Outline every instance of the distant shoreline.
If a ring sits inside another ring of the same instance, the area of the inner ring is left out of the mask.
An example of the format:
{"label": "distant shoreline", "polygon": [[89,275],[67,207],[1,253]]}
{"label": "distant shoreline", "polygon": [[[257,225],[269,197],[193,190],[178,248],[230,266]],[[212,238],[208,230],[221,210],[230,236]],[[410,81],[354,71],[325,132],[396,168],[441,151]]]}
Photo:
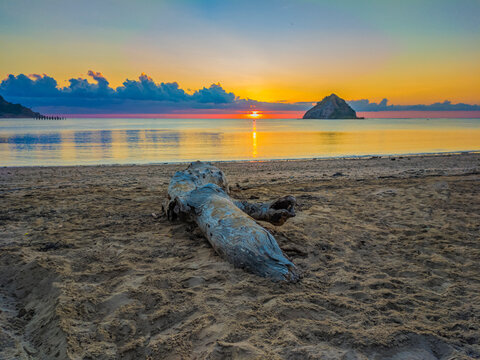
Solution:
{"label": "distant shoreline", "polygon": [[[205,112],[195,113],[156,113],[158,114],[148,113],[116,114],[109,113],[101,114],[86,114],[46,113],[50,116],[62,116],[69,119],[98,118],[112,119],[111,118],[133,119],[137,118],[142,119],[238,119],[245,119],[252,120],[245,111],[241,111],[228,113],[214,112]],[[464,119],[480,119],[480,111],[380,111],[372,112],[358,111],[357,115],[368,120],[375,119],[453,119],[457,118]],[[283,111],[281,112],[264,110],[260,119],[288,119],[292,120],[301,119],[304,113],[303,111]]]}

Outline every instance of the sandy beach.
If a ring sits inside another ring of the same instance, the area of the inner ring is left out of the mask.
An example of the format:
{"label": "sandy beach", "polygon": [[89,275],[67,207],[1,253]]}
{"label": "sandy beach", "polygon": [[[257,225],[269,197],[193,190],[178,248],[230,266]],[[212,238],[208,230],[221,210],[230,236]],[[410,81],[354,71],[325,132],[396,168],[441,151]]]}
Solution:
{"label": "sandy beach", "polygon": [[171,176],[186,164],[169,165],[0,168],[0,359],[464,359],[480,359],[480,154],[385,157],[346,159],[217,163],[229,179],[232,198],[264,201],[288,194],[297,197],[297,215],[281,227],[261,223],[274,234],[281,248],[303,273],[299,283],[276,283],[233,267],[217,255],[195,227],[181,222],[169,222],[161,211]]}

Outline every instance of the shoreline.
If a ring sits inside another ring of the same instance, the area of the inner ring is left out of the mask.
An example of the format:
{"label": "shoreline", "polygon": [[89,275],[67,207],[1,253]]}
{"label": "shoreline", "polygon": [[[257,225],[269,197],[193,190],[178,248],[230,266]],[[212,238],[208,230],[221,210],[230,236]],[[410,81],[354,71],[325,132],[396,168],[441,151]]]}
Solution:
{"label": "shoreline", "polygon": [[480,357],[480,329],[478,323],[480,283],[478,230],[480,222],[480,153],[463,154],[245,162],[213,162],[226,173],[233,198],[261,202],[290,194],[297,198],[296,216],[280,227],[262,223],[275,237],[279,245],[304,275],[299,284],[276,283],[233,267],[219,256],[194,227],[182,222],[169,222],[161,213],[171,176],[186,164],[65,166],[55,167],[0,167],[0,274],[0,330],[0,357],[49,358],[232,358],[324,358],[467,359]]}
{"label": "shoreline", "polygon": [[330,160],[360,160],[382,158],[387,158],[428,157],[455,156],[463,155],[480,154],[480,149],[478,150],[452,151],[443,152],[411,153],[385,154],[361,155],[328,156],[326,157],[318,156],[314,157],[296,158],[262,159],[219,160],[196,160],[165,162],[139,163],[119,163],[87,164],[53,165],[24,165],[0,166],[0,168],[42,168],[57,167],[61,168],[74,167],[102,167],[133,166],[151,166],[174,165],[179,165],[190,164],[191,162],[200,161],[219,164],[232,163],[250,163],[273,162],[309,161]]}

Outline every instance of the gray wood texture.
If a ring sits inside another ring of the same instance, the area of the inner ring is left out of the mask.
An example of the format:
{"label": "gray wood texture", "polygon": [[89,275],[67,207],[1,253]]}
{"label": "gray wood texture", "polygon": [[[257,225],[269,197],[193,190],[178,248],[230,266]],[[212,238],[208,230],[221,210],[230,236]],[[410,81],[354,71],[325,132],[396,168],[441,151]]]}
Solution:
{"label": "gray wood texture", "polygon": [[273,235],[253,219],[268,221],[275,225],[281,225],[290,217],[295,216],[294,207],[296,202],[294,197],[288,196],[266,203],[252,203],[230,199],[228,182],[223,172],[209,163],[201,162],[196,162],[189,165],[187,170],[176,172],[172,178],[168,190],[168,202],[166,206],[166,212],[169,219],[173,220],[178,219],[195,222],[217,253],[236,267],[243,268],[255,274],[275,280],[281,280],[294,282],[299,280],[299,274],[294,264],[287,258],[278,245]]}

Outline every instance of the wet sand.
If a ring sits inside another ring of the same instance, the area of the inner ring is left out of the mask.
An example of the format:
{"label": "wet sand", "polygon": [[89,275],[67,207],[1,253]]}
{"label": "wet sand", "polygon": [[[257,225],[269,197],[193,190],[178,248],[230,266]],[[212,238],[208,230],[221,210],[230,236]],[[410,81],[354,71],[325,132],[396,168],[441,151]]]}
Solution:
{"label": "wet sand", "polygon": [[480,359],[480,154],[456,155],[231,163],[218,163],[231,183],[231,197],[263,201],[290,194],[298,199],[297,216],[280,227],[262,224],[274,234],[280,246],[304,274],[300,283],[276,283],[234,268],[219,257],[194,226],[179,222],[169,223],[160,211],[171,175],[186,165],[0,168],[0,358],[13,359],[227,359]]}

